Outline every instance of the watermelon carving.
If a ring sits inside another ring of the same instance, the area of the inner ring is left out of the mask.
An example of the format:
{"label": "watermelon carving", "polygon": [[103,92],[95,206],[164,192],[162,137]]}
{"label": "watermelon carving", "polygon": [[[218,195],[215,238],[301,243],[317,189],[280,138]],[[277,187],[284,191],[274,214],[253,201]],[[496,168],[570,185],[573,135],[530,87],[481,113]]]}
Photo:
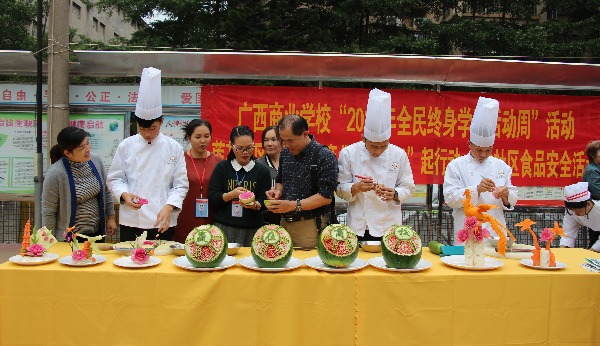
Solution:
{"label": "watermelon carving", "polygon": [[186,257],[191,264],[195,267],[202,268],[213,268],[219,265],[225,258],[227,251],[228,244],[226,236],[221,229],[213,225],[207,224],[195,228],[190,232],[186,238],[184,246]]}
{"label": "watermelon carving", "polygon": [[286,266],[291,259],[292,251],[292,241],[288,232],[282,227],[278,225],[271,224],[263,226],[257,230],[252,240],[251,253],[254,260],[257,265],[262,268],[282,268]]}
{"label": "watermelon carving", "polygon": [[320,233],[317,245],[317,249],[319,257],[325,264],[333,267],[342,268],[349,266],[357,258],[359,249],[357,236],[352,229],[345,225],[339,224],[333,224],[328,226]]}
{"label": "watermelon carving", "polygon": [[412,229],[412,227],[403,225],[392,225],[384,234],[382,238],[382,255],[387,266],[391,268],[402,269],[413,269],[418,263],[422,254],[422,244],[421,239],[417,232]]}
{"label": "watermelon carving", "polygon": [[239,198],[240,202],[246,205],[252,204],[255,200],[255,196],[253,192],[249,191],[247,191],[239,195]]}

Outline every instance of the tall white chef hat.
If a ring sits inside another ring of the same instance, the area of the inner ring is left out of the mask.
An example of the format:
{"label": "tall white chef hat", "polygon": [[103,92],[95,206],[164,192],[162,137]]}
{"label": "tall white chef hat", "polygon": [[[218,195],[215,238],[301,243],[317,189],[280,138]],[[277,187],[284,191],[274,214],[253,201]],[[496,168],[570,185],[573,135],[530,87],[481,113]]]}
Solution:
{"label": "tall white chef hat", "polygon": [[588,182],[578,182],[578,183],[566,186],[564,189],[564,197],[565,201],[570,203],[577,202],[583,202],[588,200],[592,197],[588,189]]}
{"label": "tall white chef hat", "polygon": [[390,139],[391,135],[391,94],[378,89],[374,89],[370,91],[368,100],[365,123],[364,130],[364,136],[367,140],[375,142],[382,142]]}
{"label": "tall white chef hat", "polygon": [[135,115],[140,118],[146,120],[152,120],[158,118],[162,115],[161,86],[161,70],[151,67],[143,68],[136,106]]}
{"label": "tall white chef hat", "polygon": [[475,110],[470,127],[470,141],[474,144],[480,147],[488,147],[493,146],[495,138],[499,107],[499,102],[494,99],[482,97],[479,97],[477,105]]}

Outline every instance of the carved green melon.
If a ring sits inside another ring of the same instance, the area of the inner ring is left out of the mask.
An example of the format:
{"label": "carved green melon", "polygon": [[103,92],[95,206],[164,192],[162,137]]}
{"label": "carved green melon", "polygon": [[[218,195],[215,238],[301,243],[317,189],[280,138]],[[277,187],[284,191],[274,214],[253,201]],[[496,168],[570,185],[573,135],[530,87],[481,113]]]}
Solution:
{"label": "carved green melon", "polygon": [[287,265],[291,258],[293,246],[291,238],[288,232],[283,227],[273,224],[266,225],[258,229],[253,238],[251,249],[251,253],[254,260],[257,265],[262,268],[282,268]]}
{"label": "carved green melon", "polygon": [[196,227],[190,232],[186,238],[184,246],[186,257],[191,264],[195,267],[202,268],[214,268],[221,264],[227,253],[228,244],[226,236],[221,229],[216,226],[208,224]]}
{"label": "carved green melon", "polygon": [[418,234],[412,227],[403,225],[392,225],[384,234],[382,238],[382,255],[387,266],[391,268],[402,269],[413,269],[418,263],[422,254],[422,244],[420,236]]}
{"label": "carved green melon", "polygon": [[317,245],[318,254],[323,263],[330,266],[340,268],[348,267],[357,258],[359,249],[357,236],[350,227],[340,224],[333,224],[328,226],[320,233]]}

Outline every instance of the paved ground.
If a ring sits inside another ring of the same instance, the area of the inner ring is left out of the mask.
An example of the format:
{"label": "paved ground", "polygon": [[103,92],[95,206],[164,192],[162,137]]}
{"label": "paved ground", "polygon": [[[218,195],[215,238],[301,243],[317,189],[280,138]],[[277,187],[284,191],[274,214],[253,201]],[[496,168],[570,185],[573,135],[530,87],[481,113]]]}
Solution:
{"label": "paved ground", "polygon": [[4,243],[0,243],[0,263],[4,263],[5,262],[11,257],[18,254],[21,246],[21,244],[19,243],[8,244]]}

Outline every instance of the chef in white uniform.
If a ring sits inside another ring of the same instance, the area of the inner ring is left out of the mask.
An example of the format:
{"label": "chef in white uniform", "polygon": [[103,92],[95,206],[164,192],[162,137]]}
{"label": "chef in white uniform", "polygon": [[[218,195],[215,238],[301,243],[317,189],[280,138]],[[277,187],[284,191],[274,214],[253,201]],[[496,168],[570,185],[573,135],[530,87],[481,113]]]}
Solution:
{"label": "chef in white uniform", "polygon": [[341,150],[338,161],[339,172],[338,179],[339,183],[336,192],[339,197],[349,202],[346,220],[347,225],[356,232],[360,240],[381,240],[382,234],[393,224],[402,225],[401,204],[413,195],[415,187],[412,170],[407,154],[402,148],[389,143],[391,135],[391,94],[377,89],[374,89],[369,93],[363,139]]}
{"label": "chef in white uniform", "polygon": [[121,241],[133,240],[144,231],[148,231],[148,239],[154,239],[157,235],[164,240],[171,240],[181,207],[188,190],[188,181],[186,167],[181,144],[159,132],[163,122],[161,98],[161,71],[151,67],[143,69],[135,112],[135,119],[138,126],[138,134],[125,138],[118,146],[108,173],[107,182],[109,188],[116,199],[120,200],[119,218]]}
{"label": "chef in white uniform", "polygon": [[561,237],[560,244],[561,247],[574,247],[581,226],[586,226],[593,232],[589,232],[589,249],[600,253],[600,202],[592,200],[591,194],[588,189],[588,182],[580,182],[565,187],[564,190],[565,208],[566,207],[563,224],[563,229],[566,237]]}
{"label": "chef in white uniform", "polygon": [[[456,158],[449,163],[445,171],[443,189],[446,204],[453,208],[454,230],[454,243],[457,243],[457,232],[464,227],[465,216],[462,202],[465,197],[464,193],[466,189],[470,189],[472,205],[489,204],[497,206],[486,213],[495,218],[502,224],[506,226],[506,221],[504,215],[504,210],[512,210],[517,201],[517,188],[511,184],[512,169],[503,161],[492,156],[492,152],[495,138],[499,107],[498,100],[480,97],[477,104],[470,127],[469,154]],[[488,222],[482,225],[486,228],[495,235]]]}

